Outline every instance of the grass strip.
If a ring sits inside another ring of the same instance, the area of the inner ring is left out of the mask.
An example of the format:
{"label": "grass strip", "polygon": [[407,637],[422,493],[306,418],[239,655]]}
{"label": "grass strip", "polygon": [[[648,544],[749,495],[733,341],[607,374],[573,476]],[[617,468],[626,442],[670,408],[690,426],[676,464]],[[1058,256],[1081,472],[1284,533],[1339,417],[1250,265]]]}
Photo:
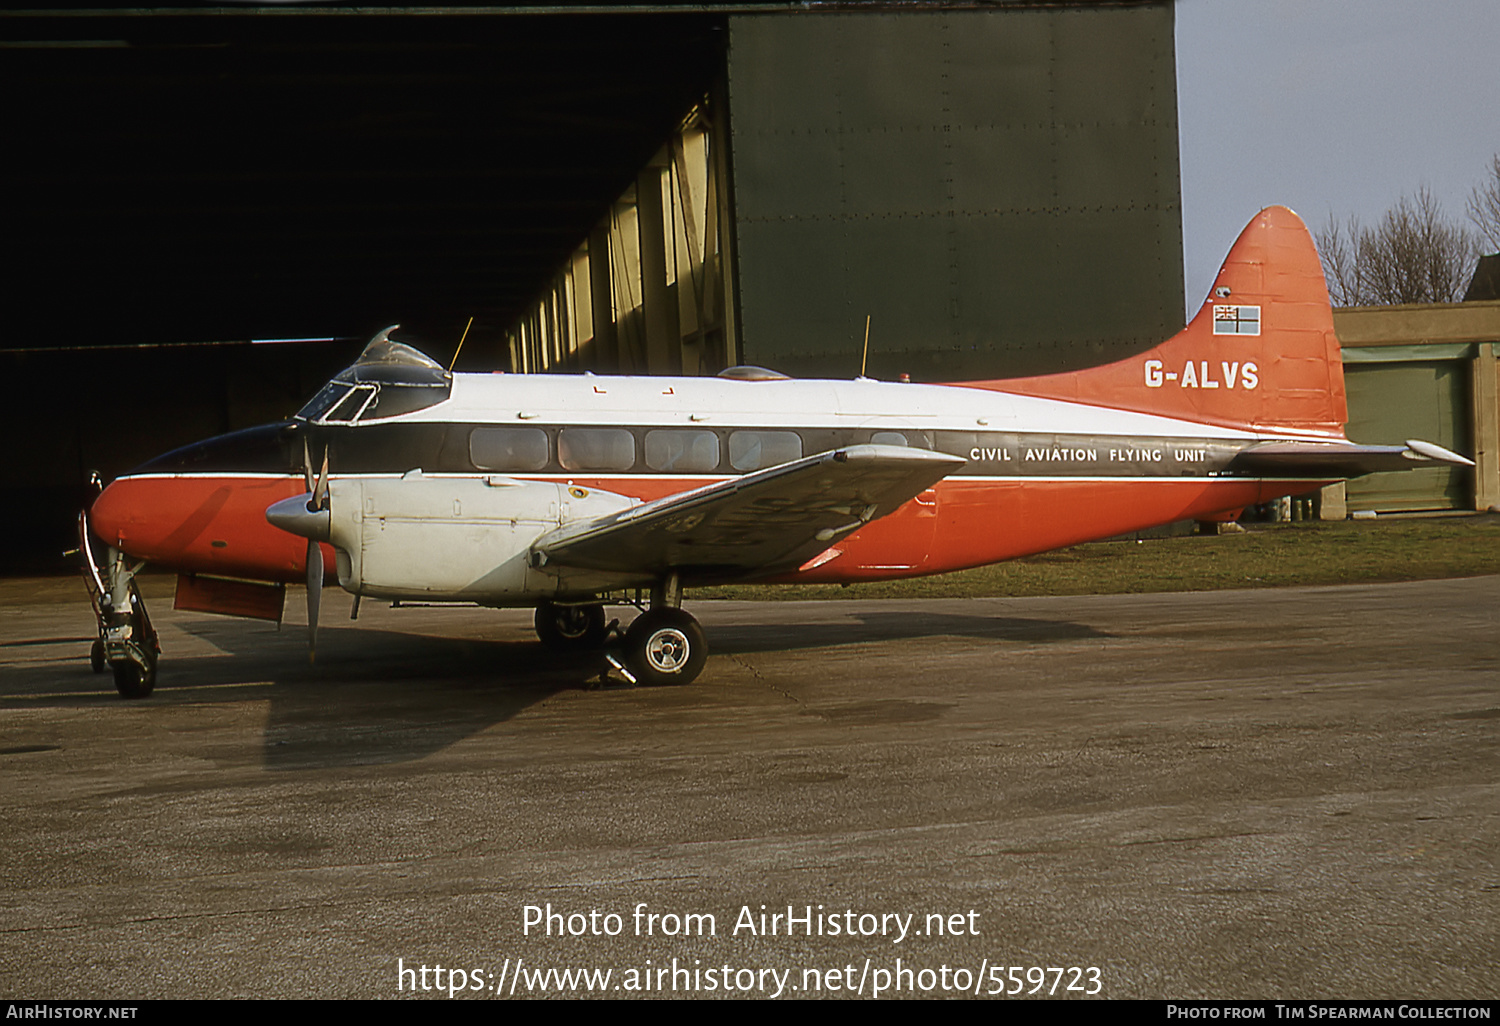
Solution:
{"label": "grass strip", "polygon": [[690,599],[947,598],[1142,593],[1388,582],[1464,577],[1500,573],[1500,514],[1449,517],[1248,525],[1244,533],[1096,542],[1004,563],[940,576],[848,585],[739,585],[691,589]]}

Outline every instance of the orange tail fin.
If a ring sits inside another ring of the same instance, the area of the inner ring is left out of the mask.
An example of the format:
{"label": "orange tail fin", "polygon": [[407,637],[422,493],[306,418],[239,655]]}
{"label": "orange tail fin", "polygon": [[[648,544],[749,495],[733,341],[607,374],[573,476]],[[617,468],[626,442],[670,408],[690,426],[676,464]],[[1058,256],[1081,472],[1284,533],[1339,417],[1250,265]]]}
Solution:
{"label": "orange tail fin", "polygon": [[1334,332],[1327,290],[1315,244],[1300,218],[1288,208],[1276,206],[1261,211],[1243,231],[1229,253],[1201,309],[1184,330],[1145,353],[1118,362],[1080,371],[1035,377],[964,383],[970,386],[1180,418],[1233,427],[1287,431],[1342,438],[1347,415],[1340,347]]}

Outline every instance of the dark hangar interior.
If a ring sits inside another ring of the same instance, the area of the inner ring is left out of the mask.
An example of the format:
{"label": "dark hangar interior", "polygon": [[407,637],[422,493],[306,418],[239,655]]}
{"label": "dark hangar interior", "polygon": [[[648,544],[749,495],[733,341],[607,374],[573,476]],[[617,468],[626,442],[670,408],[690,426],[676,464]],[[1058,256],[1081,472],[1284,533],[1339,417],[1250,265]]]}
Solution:
{"label": "dark hangar interior", "polygon": [[419,11],[339,13],[289,6],[276,11],[73,12],[3,19],[6,140],[7,336],[42,346],[57,338],[127,344],[368,334],[398,320],[420,333],[455,337],[470,314],[484,327],[512,321],[691,106],[706,94],[722,61],[723,19],[690,15],[423,14]]}

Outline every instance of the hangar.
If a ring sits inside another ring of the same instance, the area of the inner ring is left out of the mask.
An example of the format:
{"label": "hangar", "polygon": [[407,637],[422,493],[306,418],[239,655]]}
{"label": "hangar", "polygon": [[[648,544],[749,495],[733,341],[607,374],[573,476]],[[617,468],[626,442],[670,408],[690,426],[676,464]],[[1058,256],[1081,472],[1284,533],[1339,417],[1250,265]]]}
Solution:
{"label": "hangar", "polygon": [[870,374],[944,380],[1065,369],[1128,355],[1177,329],[1183,304],[1172,11],[1168,2],[1114,3],[609,4],[493,7],[257,5],[57,8],[0,12],[0,80],[12,98],[4,109],[4,320],[0,327],[7,438],[25,438],[2,501],[36,545],[24,562],[38,569],[57,565],[92,469],[109,478],[156,451],[289,413],[375,331],[392,322],[437,356],[451,358],[465,330],[464,369],[712,373],[731,363],[763,363],[797,375],[856,375],[868,324]]}

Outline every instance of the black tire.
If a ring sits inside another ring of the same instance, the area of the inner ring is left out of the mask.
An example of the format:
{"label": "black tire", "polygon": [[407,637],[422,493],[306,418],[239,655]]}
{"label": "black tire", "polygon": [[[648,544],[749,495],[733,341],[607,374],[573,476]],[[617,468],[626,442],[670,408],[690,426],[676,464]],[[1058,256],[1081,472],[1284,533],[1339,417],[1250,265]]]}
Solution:
{"label": "black tire", "polygon": [[[137,585],[133,580],[130,584],[129,642],[128,646],[136,657],[110,663],[117,690],[124,699],[144,698],[152,694],[157,676],[157,660],[160,653],[159,639],[151,623]],[[101,661],[108,652],[101,642],[97,642]]]}
{"label": "black tire", "polygon": [[102,673],[106,665],[105,651],[102,639],[95,639],[91,647],[90,658],[91,667],[94,673],[98,674]]}
{"label": "black tire", "polygon": [[699,624],[693,617],[679,609],[652,609],[641,615],[630,625],[625,638],[627,664],[640,683],[656,685],[684,685],[692,683],[704,668],[708,654],[705,636]]}
{"label": "black tire", "polygon": [[537,607],[534,624],[538,637],[548,648],[557,651],[573,651],[598,648],[603,644],[607,632],[604,607],[600,604],[563,606],[545,603]]}
{"label": "black tire", "polygon": [[135,699],[148,697],[154,688],[156,676],[156,667],[153,660],[144,669],[133,661],[126,661],[112,664],[113,675],[118,692],[124,699]]}

